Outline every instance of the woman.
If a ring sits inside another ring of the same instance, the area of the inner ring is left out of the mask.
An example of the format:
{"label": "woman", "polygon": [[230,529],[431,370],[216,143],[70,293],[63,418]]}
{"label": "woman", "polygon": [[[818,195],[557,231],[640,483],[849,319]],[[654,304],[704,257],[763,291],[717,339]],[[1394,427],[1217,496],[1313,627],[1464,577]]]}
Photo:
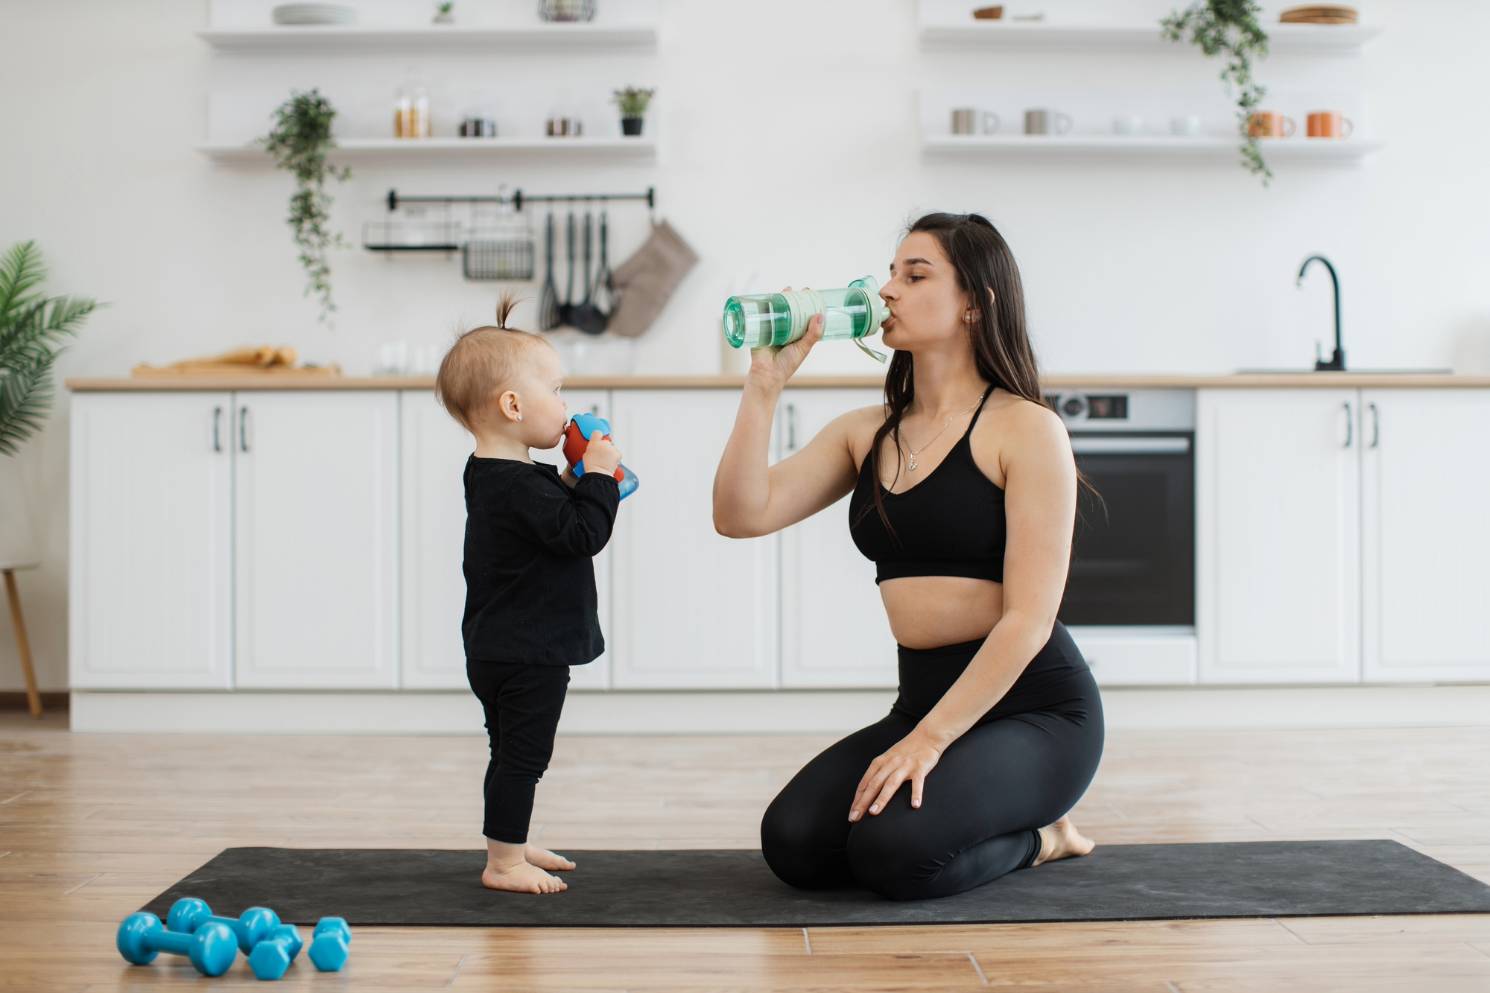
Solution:
{"label": "woman", "polygon": [[918,219],[901,242],[881,294],[890,311],[882,337],[896,352],[887,372],[885,404],[843,413],[792,457],[768,467],[768,438],[779,393],[822,335],[820,317],[795,344],[754,350],[736,422],[717,471],[713,494],[715,528],[727,537],[759,537],[801,521],[850,493],[850,529],[857,547],[877,564],[877,583],[898,646],[899,695],[887,717],[837,742],[808,763],[770,804],[761,823],[763,856],[781,880],[804,889],[861,885],[894,900],[957,894],[1015,870],[1092,851],[1066,815],[1091,783],[1101,756],[1105,729],[1098,690],[1084,659],[1057,616],[1069,563],[1079,477],[1063,422],[1042,403],[1016,262],[998,231],[983,216],[936,213]]}

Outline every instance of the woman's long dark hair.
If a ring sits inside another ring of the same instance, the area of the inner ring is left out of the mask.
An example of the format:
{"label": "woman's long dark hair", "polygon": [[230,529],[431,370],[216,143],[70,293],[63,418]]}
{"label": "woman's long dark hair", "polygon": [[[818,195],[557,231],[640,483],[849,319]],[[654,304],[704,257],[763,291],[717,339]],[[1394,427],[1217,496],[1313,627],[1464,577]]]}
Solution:
{"label": "woman's long dark hair", "polygon": [[[977,213],[957,214],[939,212],[924,215],[909,226],[906,234],[925,232],[935,237],[952,265],[959,288],[968,294],[977,318],[967,325],[977,371],[985,381],[1025,399],[1046,407],[1040,388],[1037,363],[1028,333],[1020,272],[1008,244],[990,221]],[[896,479],[900,470],[900,424],[914,397],[913,354],[897,350],[889,365],[885,383],[885,420],[876,433],[869,453],[875,507],[889,534],[895,535],[885,510],[879,456],[886,435],[894,436],[897,458]],[[1097,493],[1078,469],[1078,484]],[[994,307],[987,306],[991,290]]]}

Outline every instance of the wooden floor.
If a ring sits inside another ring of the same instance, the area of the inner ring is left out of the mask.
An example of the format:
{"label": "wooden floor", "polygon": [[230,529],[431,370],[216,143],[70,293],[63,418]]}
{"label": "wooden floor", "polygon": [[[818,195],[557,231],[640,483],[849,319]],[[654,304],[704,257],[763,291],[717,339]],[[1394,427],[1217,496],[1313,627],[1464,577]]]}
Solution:
{"label": "wooden floor", "polygon": [[[261,989],[242,962],[220,980],[199,979],[187,964],[125,965],[112,947],[118,920],[227,845],[473,847],[478,839],[483,738],[254,737],[71,735],[62,716],[35,723],[23,714],[0,713],[0,990]],[[639,930],[357,928],[348,972],[325,976],[297,966],[285,980],[291,988],[374,990],[880,990],[1243,991],[1490,991],[1490,915],[878,928]],[[1098,843],[1391,837],[1490,882],[1490,728],[1392,730],[1112,733],[1098,778],[1073,816]],[[561,851],[597,847],[756,847],[759,813],[788,776],[830,737],[563,737],[540,791],[533,839]]]}

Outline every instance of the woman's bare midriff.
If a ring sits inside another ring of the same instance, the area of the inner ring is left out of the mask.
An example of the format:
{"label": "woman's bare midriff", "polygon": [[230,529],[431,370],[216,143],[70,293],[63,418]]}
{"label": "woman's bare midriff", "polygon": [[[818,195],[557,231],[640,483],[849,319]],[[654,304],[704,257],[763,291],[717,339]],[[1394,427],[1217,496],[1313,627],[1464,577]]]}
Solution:
{"label": "woman's bare midriff", "polygon": [[989,580],[960,577],[925,576],[892,579],[881,582],[879,588],[893,634],[898,644],[908,648],[932,648],[974,640],[987,636],[1002,615],[1003,584]]}
{"label": "woman's bare midriff", "polygon": [[[933,648],[986,637],[1003,614],[1003,583],[990,580],[950,576],[918,576],[885,580],[878,587],[896,643],[908,648]],[[862,465],[883,416],[874,408],[865,408],[851,444],[855,465]],[[975,439],[985,435],[996,445],[1000,409],[1022,400],[998,390],[989,400],[975,431]],[[1001,488],[1006,482],[996,474],[997,459],[980,444],[974,444],[974,459],[987,476]],[[946,437],[927,449],[929,474],[956,442],[957,434],[949,431]],[[885,459],[894,457],[887,438]]]}

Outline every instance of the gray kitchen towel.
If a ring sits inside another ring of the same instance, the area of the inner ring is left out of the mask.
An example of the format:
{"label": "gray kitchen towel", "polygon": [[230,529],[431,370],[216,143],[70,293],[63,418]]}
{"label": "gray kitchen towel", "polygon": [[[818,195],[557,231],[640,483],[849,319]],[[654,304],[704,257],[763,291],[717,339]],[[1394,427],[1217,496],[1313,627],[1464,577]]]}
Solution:
{"label": "gray kitchen towel", "polygon": [[1448,913],[1490,913],[1490,886],[1392,840],[1350,840],[1175,844],[1101,845],[1090,855],[1015,872],[965,893],[939,899],[895,902],[860,889],[809,891],[788,887],[772,874],[757,850],[564,851],[578,866],[562,876],[571,884],[566,892],[542,897],[488,892],[478,882],[486,854],[479,850],[233,848],[224,851],[153,900],[146,908],[164,918],[172,902],[180,896],[200,896],[219,914],[237,915],[253,905],[269,906],[288,922],[310,924],[322,916],[344,916],[351,924],[544,927],[787,927]]}
{"label": "gray kitchen towel", "polygon": [[699,260],[697,254],[667,221],[654,224],[646,241],[624,262],[614,269],[612,282],[615,304],[611,312],[607,330],[623,337],[638,337],[654,323],[678,285]]}

